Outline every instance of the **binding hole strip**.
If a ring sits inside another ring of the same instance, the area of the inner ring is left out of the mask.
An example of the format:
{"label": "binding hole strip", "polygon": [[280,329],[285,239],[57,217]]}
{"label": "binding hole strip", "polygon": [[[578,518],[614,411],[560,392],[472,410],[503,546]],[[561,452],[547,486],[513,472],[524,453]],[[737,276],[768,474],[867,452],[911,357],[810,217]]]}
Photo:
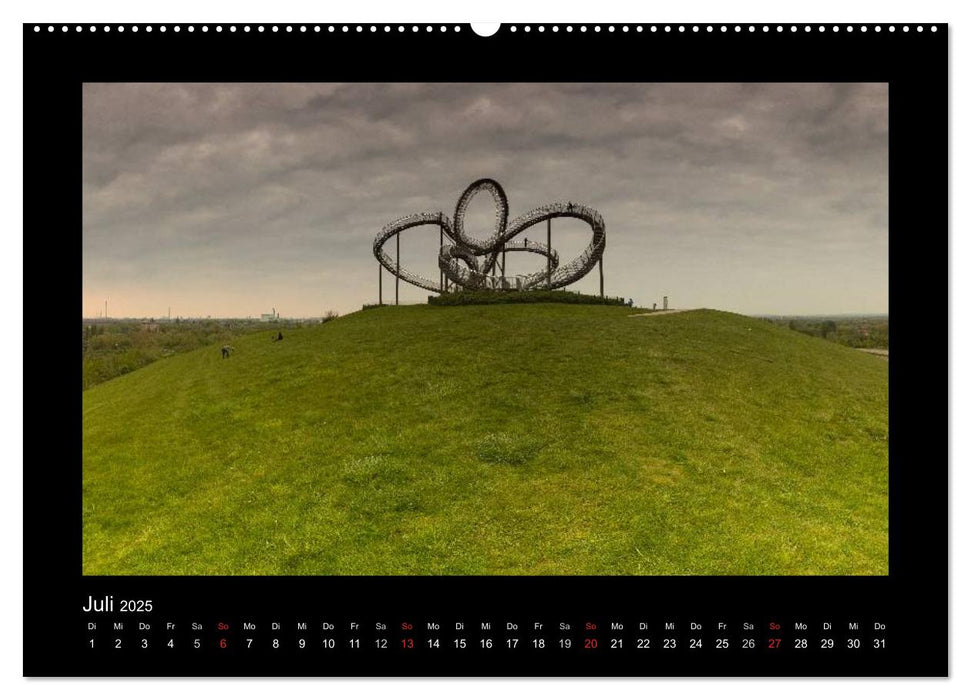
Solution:
{"label": "binding hole strip", "polygon": [[[787,27],[792,34],[798,32],[800,27],[807,33],[833,33],[874,32],[909,33],[938,32],[938,25],[761,25],[650,25],[502,25],[498,23],[477,23],[470,25],[474,34],[484,37],[493,36],[501,31],[516,32],[561,33],[601,33],[606,29],[607,33],[656,33],[660,31],[674,34],[735,33],[778,32],[784,32]],[[183,31],[209,33],[210,31],[236,33],[266,32],[264,25],[58,25],[38,25],[33,26],[34,33],[70,33],[73,28],[75,34],[140,32],[179,33]],[[327,34],[339,31],[343,33],[389,33],[395,30],[394,25],[325,25]],[[397,25],[398,33],[420,33],[423,27],[426,34],[447,34],[450,26],[454,33],[462,32],[462,25]],[[316,34],[324,32],[322,25],[269,25],[271,33],[279,33],[282,28],[287,33]]]}

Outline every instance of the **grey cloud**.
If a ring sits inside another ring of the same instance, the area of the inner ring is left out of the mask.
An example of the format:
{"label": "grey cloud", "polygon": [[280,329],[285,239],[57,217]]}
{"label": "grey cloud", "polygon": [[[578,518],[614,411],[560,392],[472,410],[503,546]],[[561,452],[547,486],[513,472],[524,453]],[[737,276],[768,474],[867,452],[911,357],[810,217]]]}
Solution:
{"label": "grey cloud", "polygon": [[[508,191],[512,216],[550,200],[582,201],[601,210],[608,223],[607,291],[644,301],[667,294],[684,306],[711,306],[755,313],[887,311],[887,86],[882,84],[331,84],[316,85],[86,84],[83,117],[84,284],[85,310],[112,294],[119,314],[156,315],[177,295],[186,315],[254,315],[273,305],[294,316],[318,314],[329,308],[349,311],[376,297],[376,265],[369,251],[373,235],[386,221],[414,210],[451,210],[461,190],[475,177],[494,176]],[[437,235],[417,231],[402,242],[433,277]],[[568,257],[584,246],[581,233],[570,231],[553,243]],[[424,291],[406,290],[405,299],[422,300]]]}

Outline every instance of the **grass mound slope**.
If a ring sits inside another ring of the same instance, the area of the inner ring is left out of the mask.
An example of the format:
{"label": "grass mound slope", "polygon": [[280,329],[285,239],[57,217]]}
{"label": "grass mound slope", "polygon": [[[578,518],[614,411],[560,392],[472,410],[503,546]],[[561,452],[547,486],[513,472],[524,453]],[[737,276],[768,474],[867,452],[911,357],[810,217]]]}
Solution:
{"label": "grass mound slope", "polygon": [[83,393],[83,568],[85,574],[262,575],[532,574],[751,575],[887,574],[888,568],[888,362],[876,357],[743,316],[707,310],[633,318],[626,308],[549,304],[378,308],[287,333],[281,343],[262,333],[239,338],[228,361],[216,345],[164,360]]}

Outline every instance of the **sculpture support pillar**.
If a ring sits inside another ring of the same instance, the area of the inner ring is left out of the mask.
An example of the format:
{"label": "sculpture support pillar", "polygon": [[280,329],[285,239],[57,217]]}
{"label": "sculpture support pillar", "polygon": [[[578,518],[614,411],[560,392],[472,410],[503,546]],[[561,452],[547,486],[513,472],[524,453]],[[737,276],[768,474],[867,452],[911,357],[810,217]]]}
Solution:
{"label": "sculpture support pillar", "polygon": [[600,297],[603,298],[604,296],[604,287],[603,266],[602,253],[598,263],[599,267],[600,285]]}
{"label": "sculpture support pillar", "polygon": [[551,281],[551,263],[552,261],[548,253],[552,250],[551,245],[551,223],[552,219],[548,217],[547,222],[547,289],[550,289]]}
{"label": "sculpture support pillar", "polygon": [[396,264],[395,287],[395,305],[398,305],[399,301],[399,292],[400,270],[400,231],[396,236]]}
{"label": "sculpture support pillar", "polygon": [[378,266],[379,274],[379,306],[383,304],[382,297],[382,266],[380,261]]}

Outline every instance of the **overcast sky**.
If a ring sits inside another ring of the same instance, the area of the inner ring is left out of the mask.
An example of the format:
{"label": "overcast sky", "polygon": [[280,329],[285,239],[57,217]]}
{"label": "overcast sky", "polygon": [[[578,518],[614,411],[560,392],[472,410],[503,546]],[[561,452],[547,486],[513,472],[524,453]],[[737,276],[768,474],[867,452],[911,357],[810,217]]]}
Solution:
{"label": "overcast sky", "polygon": [[[888,89],[883,84],[87,84],[83,100],[83,316],[95,316],[108,298],[111,317],[203,316],[257,316],[274,308],[287,317],[318,316],[331,309],[345,314],[377,299],[378,265],[370,250],[374,235],[388,220],[417,211],[453,211],[458,194],[474,179],[491,176],[502,184],[510,202],[510,218],[552,200],[581,202],[599,210],[606,220],[605,291],[647,306],[667,295],[675,308],[709,307],[753,314],[885,313],[888,309]],[[402,234],[402,265],[437,280],[438,228],[425,227]],[[579,221],[553,222],[553,244],[564,262],[579,254],[590,238]],[[483,238],[491,227],[488,194],[474,199],[466,227]],[[522,256],[509,263],[511,274],[543,266],[541,257]],[[402,283],[401,302],[422,302],[429,293]],[[595,271],[572,288],[595,293],[599,282]],[[385,272],[385,302],[393,298],[393,278]]]}

